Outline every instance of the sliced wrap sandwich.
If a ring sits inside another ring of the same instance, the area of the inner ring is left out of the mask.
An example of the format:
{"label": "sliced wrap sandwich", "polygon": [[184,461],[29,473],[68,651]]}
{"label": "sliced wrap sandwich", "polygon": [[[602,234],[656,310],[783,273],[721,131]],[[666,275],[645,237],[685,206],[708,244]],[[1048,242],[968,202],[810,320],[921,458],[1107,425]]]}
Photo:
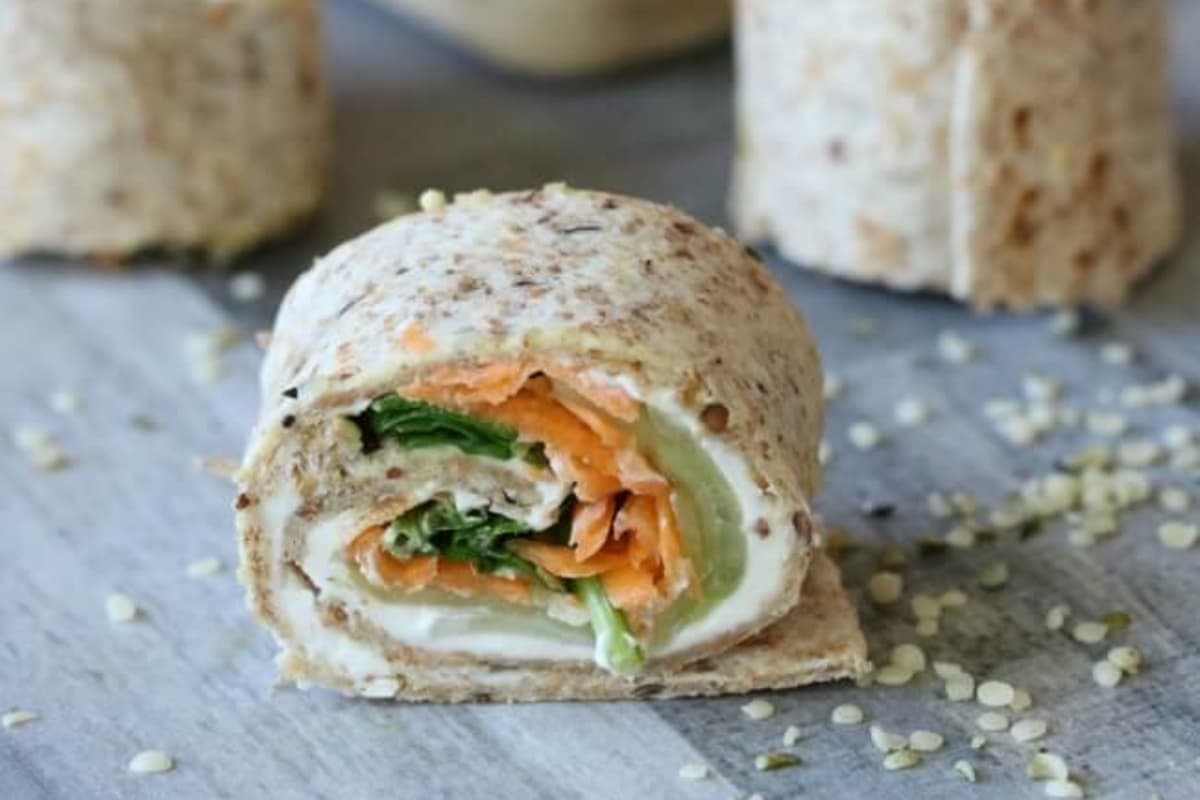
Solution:
{"label": "sliced wrap sandwich", "polygon": [[316,0],[3,0],[0,4],[0,257],[42,252],[120,260],[144,250],[196,251],[223,261],[295,226],[314,212],[323,190],[327,142],[327,101],[323,59],[321,4]]}
{"label": "sliced wrap sandwich", "polygon": [[732,208],[741,236],[776,243],[781,253],[798,264],[856,281],[877,282],[899,290],[934,289],[981,308],[1080,304],[1115,305],[1179,242],[1183,217],[1168,77],[1169,4],[1165,0],[1062,2],[1031,0],[737,0],[738,139]]}
{"label": "sliced wrap sandwich", "polygon": [[451,204],[427,194],[423,212],[398,218],[333,251],[297,280],[282,304],[262,374],[263,406],[239,475],[238,523],[249,602],[279,640],[283,677],[373,696],[446,700],[628,697],[739,691],[854,675],[864,667],[863,641],[832,565],[814,554],[818,536],[809,504],[818,482],[816,451],[822,424],[821,371],[812,338],[797,312],[750,250],[673,209],[627,198],[550,186],[535,192],[463,195]]}

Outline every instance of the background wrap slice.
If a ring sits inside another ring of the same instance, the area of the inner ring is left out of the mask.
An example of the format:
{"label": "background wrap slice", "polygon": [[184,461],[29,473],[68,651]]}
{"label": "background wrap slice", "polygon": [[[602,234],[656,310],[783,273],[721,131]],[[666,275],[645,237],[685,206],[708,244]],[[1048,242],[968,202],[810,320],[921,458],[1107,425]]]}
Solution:
{"label": "background wrap slice", "polygon": [[[832,567],[822,560],[799,607],[800,587],[814,555],[814,530],[807,500],[817,488],[816,450],[822,423],[821,372],[812,339],[795,309],[753,256],[734,240],[668,208],[622,197],[553,187],[496,196],[481,191],[390,222],[334,251],[298,280],[283,303],[262,373],[263,407],[239,477],[238,524],[251,606],[277,634],[284,676],[370,694],[418,699],[620,697],[744,690],[853,674],[862,668],[861,637]],[[721,663],[710,660],[787,616],[771,636]]]}

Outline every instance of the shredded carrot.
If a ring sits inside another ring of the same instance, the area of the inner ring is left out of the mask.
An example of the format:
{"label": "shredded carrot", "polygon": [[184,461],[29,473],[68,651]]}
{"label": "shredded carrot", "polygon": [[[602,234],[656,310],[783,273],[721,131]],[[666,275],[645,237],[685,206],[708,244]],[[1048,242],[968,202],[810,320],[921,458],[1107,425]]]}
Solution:
{"label": "shredded carrot", "polygon": [[435,347],[435,343],[420,325],[411,322],[400,331],[400,341],[405,347],[415,353],[422,354],[432,351]]}
{"label": "shredded carrot", "polygon": [[577,505],[574,509],[570,539],[575,548],[575,560],[582,562],[594,556],[604,545],[608,538],[613,521],[615,506],[614,498],[610,496],[598,502]]}
{"label": "shredded carrot", "polygon": [[590,428],[603,444],[615,452],[619,480],[622,487],[638,494],[664,494],[670,491],[670,485],[663,476],[656,471],[636,449],[633,436],[606,417],[604,413],[591,408],[580,400],[566,397],[557,397],[558,402]]}
{"label": "shredded carrot", "polygon": [[653,574],[645,570],[627,565],[601,574],[601,580],[609,600],[617,607],[624,611],[640,614],[653,608],[659,598]]}
{"label": "shredded carrot", "polygon": [[373,554],[376,572],[385,586],[398,586],[410,591],[417,591],[426,587],[437,579],[440,571],[439,560],[436,556],[415,556],[405,559],[397,558],[379,547]]}
{"label": "shredded carrot", "polygon": [[635,495],[628,498],[616,516],[614,523],[614,535],[619,538],[630,535],[633,540],[631,547],[633,563],[638,566],[650,559],[659,561],[660,541],[659,522],[654,498],[642,495]]}
{"label": "shredded carrot", "polygon": [[[660,606],[686,589],[700,590],[692,560],[684,555],[679,528],[670,497],[671,485],[639,452],[628,426],[640,413],[640,403],[619,387],[589,375],[582,369],[519,358],[478,366],[444,366],[426,374],[421,380],[400,389],[404,395],[475,413],[516,429],[522,440],[543,443],[553,471],[576,484],[573,491],[580,502],[573,512],[569,547],[520,538],[511,543],[513,550],[549,574],[568,579],[600,575],[612,603],[644,623]],[[347,554],[384,584],[413,590],[433,585],[462,596],[493,595],[514,603],[530,604],[533,586],[528,579],[481,574],[472,564],[430,556],[399,560],[381,548],[382,525],[363,530],[346,548]],[[402,342],[417,353],[432,349],[433,341],[415,324],[402,331]],[[555,381],[559,381],[571,390],[555,392]],[[618,510],[617,499],[622,491],[629,492]]]}
{"label": "shredded carrot", "polygon": [[351,559],[357,561],[374,549],[380,544],[381,537],[385,529],[383,525],[377,525],[366,528],[351,541],[346,547],[346,554]]}
{"label": "shredded carrot", "polygon": [[404,387],[401,394],[423,400],[440,403],[452,407],[460,407],[477,404],[499,404],[520,390],[528,381],[532,368],[523,361],[504,361],[481,366],[450,365],[441,367],[425,375],[421,381]]}
{"label": "shredded carrot", "polygon": [[531,587],[528,581],[521,578],[510,578],[479,573],[473,564],[439,558],[436,585],[459,596],[470,597],[480,594],[491,594],[512,603],[528,605],[531,601]]}
{"label": "shredded carrot", "polygon": [[573,388],[600,408],[617,418],[629,422],[635,421],[640,413],[640,402],[618,386],[585,375],[585,368],[560,365],[543,365],[543,371],[554,379],[559,380]]}
{"label": "shredded carrot", "polygon": [[659,551],[662,561],[667,594],[674,597],[682,587],[689,587],[698,592],[700,588],[691,561],[683,557],[681,538],[671,500],[667,495],[654,498],[660,538],[660,547]]}
{"label": "shredded carrot", "polygon": [[576,560],[574,550],[570,547],[529,540],[514,540],[510,546],[514,551],[552,575],[564,578],[578,578],[594,576],[622,566],[628,563],[627,553],[622,549],[605,549],[588,559],[581,562]]}
{"label": "shredded carrot", "polygon": [[488,417],[516,428],[525,440],[544,442],[553,465],[564,469],[577,484],[577,495],[585,502],[593,502],[621,490],[615,456],[592,430],[554,398],[523,390],[501,404],[484,408],[480,412]]}

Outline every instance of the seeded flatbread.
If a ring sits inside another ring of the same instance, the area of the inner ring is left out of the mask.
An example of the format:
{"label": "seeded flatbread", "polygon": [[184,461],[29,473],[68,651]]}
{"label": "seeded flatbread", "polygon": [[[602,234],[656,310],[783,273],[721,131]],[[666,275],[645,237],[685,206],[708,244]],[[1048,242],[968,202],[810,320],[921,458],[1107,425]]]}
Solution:
{"label": "seeded flatbread", "polygon": [[[355,532],[392,519],[415,502],[417,475],[400,453],[392,468],[363,454],[358,438],[343,436],[349,418],[381,395],[456,370],[531,358],[552,376],[578,369],[631,393],[649,408],[674,409],[672,419],[698,439],[736,494],[746,566],[736,587],[747,599],[726,617],[707,616],[713,627],[649,662],[648,669],[668,672],[727,650],[789,615],[812,556],[814,539],[809,501],[820,482],[816,452],[823,420],[820,364],[812,337],[790,301],[751,252],[732,238],[668,207],[626,197],[550,186],[532,192],[464,195],[452,204],[395,220],[333,251],[297,281],[282,305],[263,369],[263,406],[239,475],[238,520],[245,580],[254,612],[272,629],[283,649],[284,674],[370,692],[375,679],[487,667],[593,674],[591,645],[578,655],[478,654],[467,644],[448,651],[389,629],[385,610],[374,610],[345,570],[344,548]],[[477,461],[455,466],[460,481],[479,475],[484,465]],[[357,477],[359,465],[379,464],[369,479]]]}
{"label": "seeded flatbread", "polygon": [[295,224],[314,210],[321,193],[326,146],[326,106],[321,47],[320,13],[317,0],[223,0],[219,2],[183,2],[179,0],[16,0],[0,4],[0,249],[0,256],[36,252],[118,258],[149,248],[205,251],[219,257],[236,253]]}
{"label": "seeded flatbread", "polygon": [[[866,643],[858,623],[857,613],[842,587],[838,569],[824,552],[814,554],[799,603],[783,618],[753,638],[733,648],[675,670],[646,673],[628,681],[596,669],[549,670],[476,664],[454,668],[417,666],[404,669],[394,680],[376,683],[375,697],[417,702],[511,702],[583,700],[658,699],[743,693],[792,688],[817,683],[856,678],[869,671]],[[322,663],[297,656],[281,664],[287,677],[301,683],[311,682],[353,692],[356,688]]]}
{"label": "seeded flatbread", "polygon": [[1130,288],[1179,240],[1181,210],[1167,83],[1166,6],[1161,0],[1052,3],[1039,0],[929,0],[819,0],[798,5],[788,0],[746,0],[738,5],[738,145],[732,206],[739,230],[747,238],[773,241],[787,258],[807,267],[904,290],[935,289],[980,307],[1120,303]]}

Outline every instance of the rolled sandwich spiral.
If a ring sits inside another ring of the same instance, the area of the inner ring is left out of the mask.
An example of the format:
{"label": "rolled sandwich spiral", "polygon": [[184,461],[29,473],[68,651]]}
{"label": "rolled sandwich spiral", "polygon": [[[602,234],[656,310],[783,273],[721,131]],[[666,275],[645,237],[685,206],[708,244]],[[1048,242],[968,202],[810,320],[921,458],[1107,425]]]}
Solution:
{"label": "rolled sandwich spiral", "polygon": [[498,196],[480,192],[394,220],[335,250],[298,279],[280,310],[262,374],[263,406],[239,475],[238,526],[251,607],[277,635],[284,676],[372,696],[446,700],[666,696],[784,686],[854,674],[863,668],[863,642],[832,565],[814,552],[817,536],[809,502],[819,483],[816,451],[822,424],[821,373],[816,348],[799,314],[748,249],[677,211],[639,200],[555,186]]}

